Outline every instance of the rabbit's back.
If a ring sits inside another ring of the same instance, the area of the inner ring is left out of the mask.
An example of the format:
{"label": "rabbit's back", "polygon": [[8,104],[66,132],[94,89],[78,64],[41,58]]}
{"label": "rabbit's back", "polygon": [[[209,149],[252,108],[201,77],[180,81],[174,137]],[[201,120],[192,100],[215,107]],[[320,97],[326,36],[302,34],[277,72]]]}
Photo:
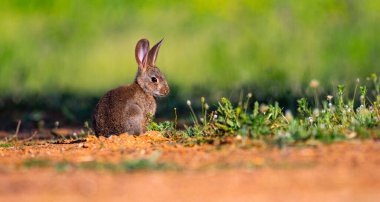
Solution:
{"label": "rabbit's back", "polygon": [[156,103],[154,97],[145,93],[141,87],[138,84],[134,83],[133,84],[119,87],[108,92],[100,99],[94,111],[93,120],[93,127],[97,136],[101,135],[108,136],[113,134],[115,135],[127,132],[130,134],[137,134],[144,133],[148,123],[149,115],[155,113],[156,109]]}

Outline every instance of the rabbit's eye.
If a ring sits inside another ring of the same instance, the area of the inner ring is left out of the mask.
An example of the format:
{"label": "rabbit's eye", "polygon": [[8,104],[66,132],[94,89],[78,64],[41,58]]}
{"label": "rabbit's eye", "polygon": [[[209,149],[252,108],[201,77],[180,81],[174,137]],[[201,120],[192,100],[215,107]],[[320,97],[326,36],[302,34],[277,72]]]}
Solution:
{"label": "rabbit's eye", "polygon": [[157,82],[157,78],[155,77],[153,77],[151,78],[152,82],[156,83]]}

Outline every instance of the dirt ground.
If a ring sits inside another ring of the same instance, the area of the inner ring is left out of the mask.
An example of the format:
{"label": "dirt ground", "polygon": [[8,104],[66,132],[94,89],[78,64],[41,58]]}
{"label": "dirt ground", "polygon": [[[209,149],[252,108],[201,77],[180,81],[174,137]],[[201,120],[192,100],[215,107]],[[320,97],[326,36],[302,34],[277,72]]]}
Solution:
{"label": "dirt ground", "polygon": [[[61,141],[39,140],[18,141],[12,146],[0,148],[0,201],[380,201],[380,142],[371,140],[354,140],[326,145],[310,141],[309,146],[295,146],[282,148],[272,147],[260,142],[248,142],[243,139],[233,139],[230,143],[220,146],[208,145],[187,147],[172,142],[155,131],[139,137],[124,135],[107,138],[98,138],[91,136],[82,139]],[[68,162],[72,165],[78,165],[84,162],[105,162],[115,164],[136,159],[154,159],[155,164],[161,163],[175,166],[160,170],[149,169],[132,171],[115,171],[104,169],[85,169],[74,167],[60,172],[53,166],[61,162]],[[48,161],[50,165],[28,167],[25,163],[33,159]]]}

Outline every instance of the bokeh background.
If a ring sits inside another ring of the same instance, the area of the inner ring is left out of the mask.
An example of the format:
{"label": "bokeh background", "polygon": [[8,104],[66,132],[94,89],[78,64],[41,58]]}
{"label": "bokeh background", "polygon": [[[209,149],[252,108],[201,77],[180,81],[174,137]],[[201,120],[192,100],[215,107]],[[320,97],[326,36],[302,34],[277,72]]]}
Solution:
{"label": "bokeh background", "polygon": [[[255,98],[267,102],[278,100],[285,106],[293,109],[296,98],[306,94],[309,81],[316,78],[321,84],[320,91],[325,94],[332,93],[334,85],[355,83],[356,78],[364,78],[372,73],[380,73],[380,1],[372,0],[324,0],[292,1],[269,0],[265,1],[251,0],[208,1],[200,0],[179,1],[173,0],[150,1],[136,0],[96,0],[88,1],[66,0],[3,0],[0,5],[0,109],[2,120],[1,128],[11,127],[16,120],[34,121],[64,118],[69,123],[80,123],[91,118],[90,113],[98,98],[108,90],[117,86],[131,82],[135,76],[136,66],[134,55],[135,44],[141,37],[150,39],[152,45],[165,36],[165,41],[161,48],[157,63],[165,74],[172,88],[172,96],[161,101],[159,115],[163,117],[174,107],[182,107],[186,99],[198,99],[200,95],[214,101],[221,96],[236,97],[242,91],[252,91]],[[10,124],[5,124],[5,120],[11,120]],[[57,117],[50,118],[53,113]]]}

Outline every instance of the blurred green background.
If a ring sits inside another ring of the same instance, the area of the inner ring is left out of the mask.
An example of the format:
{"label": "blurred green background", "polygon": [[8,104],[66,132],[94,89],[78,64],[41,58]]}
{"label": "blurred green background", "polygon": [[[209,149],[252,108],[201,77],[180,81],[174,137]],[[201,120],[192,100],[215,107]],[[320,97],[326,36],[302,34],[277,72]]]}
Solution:
{"label": "blurred green background", "polygon": [[291,1],[272,0],[260,1],[252,0],[210,1],[198,0],[181,1],[171,0],[152,1],[134,0],[94,0],[88,1],[66,0],[3,0],[0,4],[0,97],[21,99],[26,97],[67,94],[80,97],[87,96],[99,97],[107,90],[132,81],[136,71],[134,52],[136,42],[141,38],[149,38],[152,45],[165,36],[165,42],[161,48],[157,63],[166,76],[177,98],[187,99],[204,92],[205,96],[216,97],[224,94],[229,95],[243,88],[250,88],[258,98],[288,96],[301,94],[311,79],[319,79],[322,88],[328,89],[338,83],[354,82],[357,77],[363,78],[372,73],[379,73],[380,67],[380,1],[372,0],[325,0]]}
{"label": "blurred green background", "polygon": [[120,1],[94,0],[90,1],[62,0],[11,0],[0,3],[0,91],[2,95],[59,92],[87,93],[100,95],[109,88],[131,81],[135,75],[136,65],[134,58],[135,43],[144,36],[154,43],[164,37],[166,39],[159,56],[158,64],[166,74],[170,83],[177,85],[184,91],[189,91],[193,85],[209,84],[216,88],[236,86],[246,83],[252,83],[260,88],[267,89],[276,86],[294,89],[302,87],[302,82],[315,78],[325,82],[333,80],[351,80],[361,76],[366,76],[378,69],[380,61],[380,2],[373,0],[354,1],[350,0],[272,1],[235,0],[231,1],[177,1],[173,0],[159,1]]}

